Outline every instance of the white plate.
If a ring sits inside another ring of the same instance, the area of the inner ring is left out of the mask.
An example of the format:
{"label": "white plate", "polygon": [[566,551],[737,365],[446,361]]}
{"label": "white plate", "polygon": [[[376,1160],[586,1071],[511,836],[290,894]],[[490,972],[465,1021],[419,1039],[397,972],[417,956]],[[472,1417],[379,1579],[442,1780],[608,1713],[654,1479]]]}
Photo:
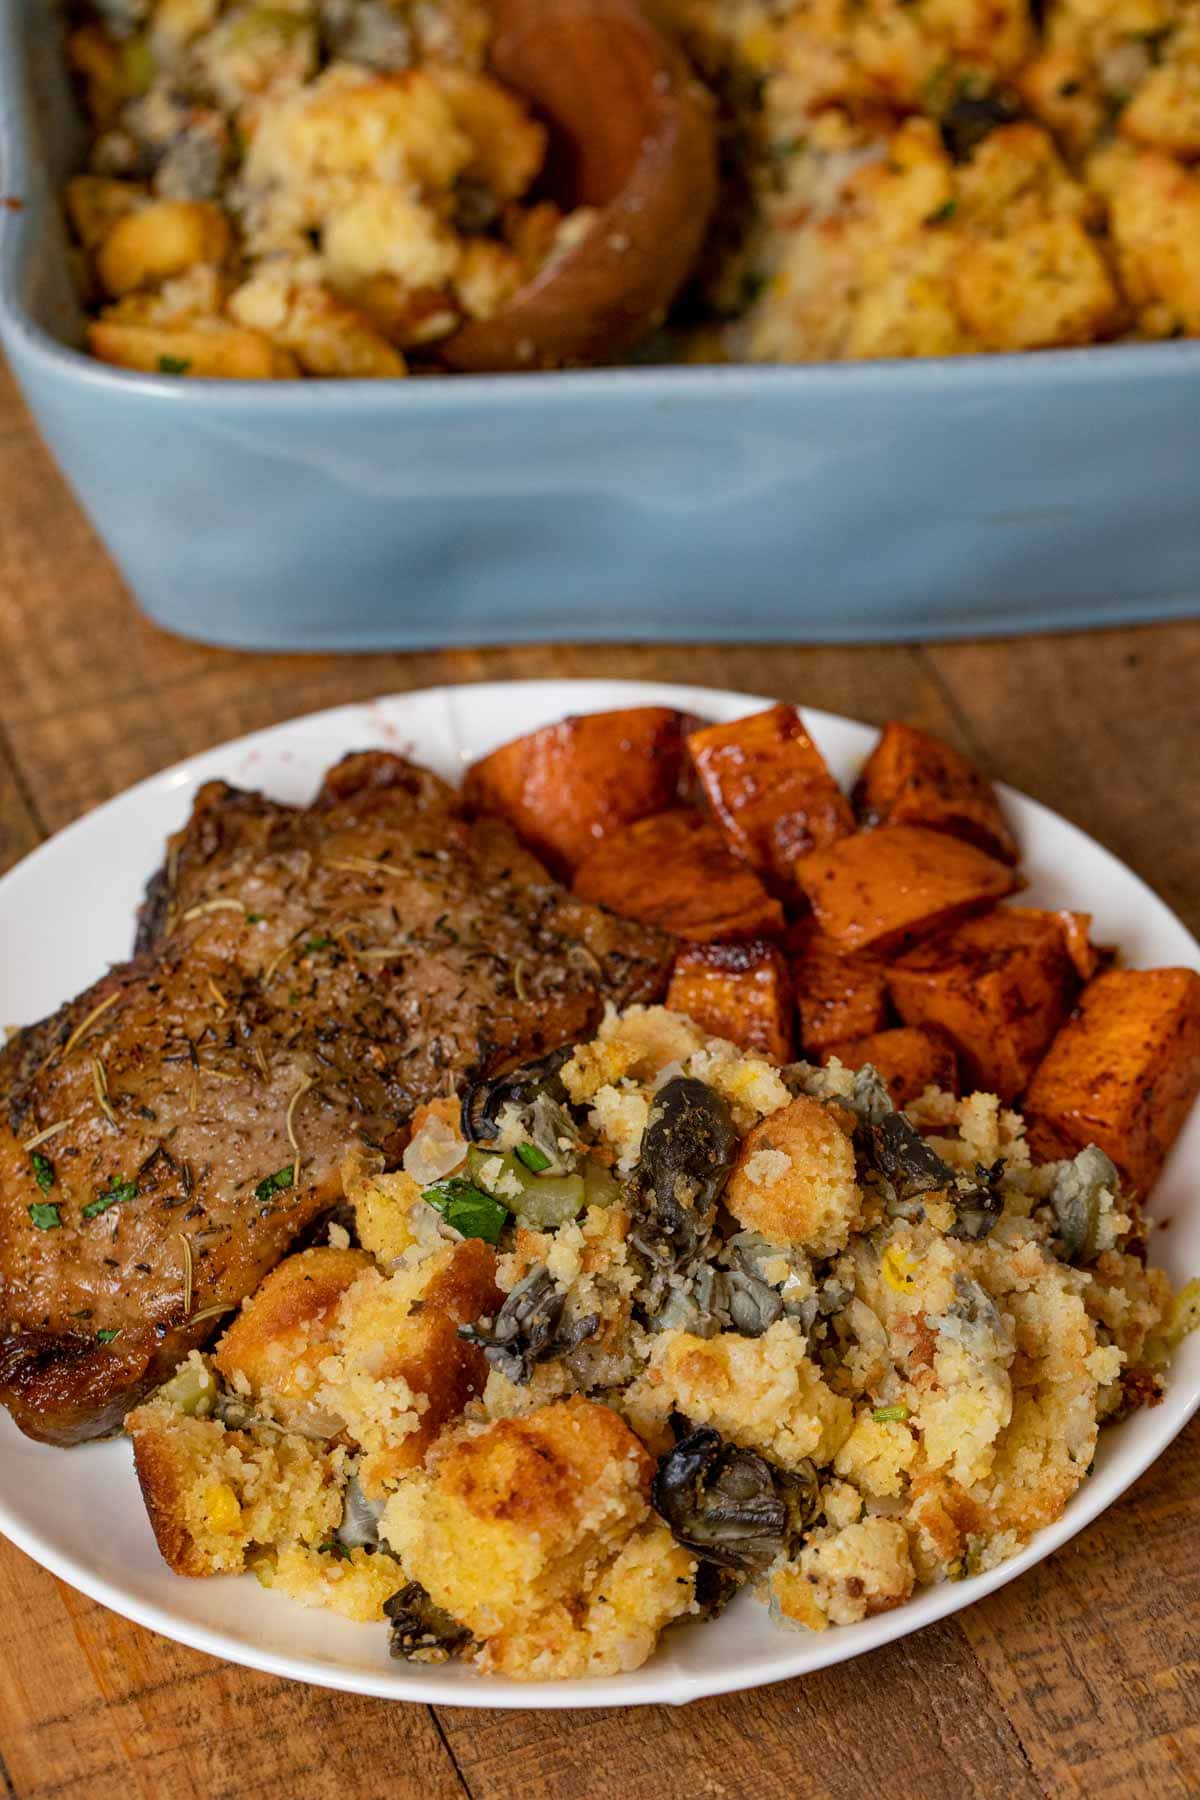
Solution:
{"label": "white plate", "polygon": [[[0,1530],[43,1566],[115,1611],[197,1649],[285,1677],[382,1697],[492,1707],[566,1707],[684,1701],[801,1674],[869,1650],[950,1614],[1029,1568],[1092,1520],[1147,1468],[1200,1405],[1199,1334],[1182,1346],[1164,1403],[1103,1433],[1094,1472],[1058,1520],[1013,1560],[986,1575],[920,1592],[903,1608],[853,1626],[813,1635],[778,1630],[758,1603],[744,1595],[717,1624],[671,1630],[649,1665],[630,1675],[572,1683],[519,1684],[475,1675],[464,1667],[418,1668],[389,1660],[385,1627],[356,1625],[267,1593],[250,1577],[191,1581],[171,1575],[158,1556],[123,1439],[65,1451],[32,1443],[0,1411]],[[0,881],[0,1023],[21,1023],[42,1016],[128,953],[142,883],[160,861],[164,837],[182,821],[197,783],[219,776],[293,802],[307,801],[326,767],[347,750],[375,745],[403,749],[450,778],[484,750],[565,714],[633,704],[666,703],[724,721],[769,703],[751,696],[654,684],[558,681],[437,689],[320,713],[234,742],[156,775],[65,830]],[[1091,910],[1099,942],[1118,944],[1130,965],[1200,965],[1200,946],[1141,881],[1094,841],[1038,804],[1006,790],[1006,808],[1021,843],[1029,903]],[[1200,1208],[1188,1204],[1200,1181],[1200,1108],[1179,1140],[1154,1196],[1152,1211],[1174,1227],[1155,1239],[1154,1252],[1178,1283],[1200,1270]],[[805,718],[839,778],[850,780],[876,735],[861,724],[806,709]]]}

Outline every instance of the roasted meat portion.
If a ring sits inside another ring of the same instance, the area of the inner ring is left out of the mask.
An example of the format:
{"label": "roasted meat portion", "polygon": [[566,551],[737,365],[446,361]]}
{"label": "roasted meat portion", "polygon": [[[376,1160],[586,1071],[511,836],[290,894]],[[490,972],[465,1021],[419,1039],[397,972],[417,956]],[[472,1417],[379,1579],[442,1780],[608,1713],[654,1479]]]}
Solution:
{"label": "roasted meat portion", "polygon": [[146,895],[135,954],[55,1014],[12,1038],[0,1057],[0,1399],[29,1435],[64,1444],[112,1431],[135,1400],[175,1366],[339,1198],[341,1160],[359,1142],[398,1157],[413,1110],[429,1097],[588,1033],[605,1003],[655,998],[664,987],[671,948],[663,935],[579,901],[559,886],[499,820],[465,820],[454,792],[435,776],[390,753],[364,752],[334,767],[311,808],[292,808],[218,782],[205,785]]}

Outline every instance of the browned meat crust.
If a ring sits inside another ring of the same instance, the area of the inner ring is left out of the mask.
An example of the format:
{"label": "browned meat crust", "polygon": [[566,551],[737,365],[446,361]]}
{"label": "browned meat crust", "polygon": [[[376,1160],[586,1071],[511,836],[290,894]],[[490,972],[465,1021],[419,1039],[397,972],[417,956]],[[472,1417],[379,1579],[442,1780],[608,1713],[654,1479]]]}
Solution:
{"label": "browned meat crust", "polygon": [[[481,1070],[532,1057],[589,1032],[604,1002],[656,998],[665,984],[670,948],[664,936],[581,903],[556,884],[498,820],[465,821],[451,788],[397,756],[369,751],[346,759],[330,772],[313,807],[297,810],[215,782],[202,789],[141,914],[138,952],[53,1016],[17,1035],[0,1056],[0,1399],[30,1436],[68,1443],[113,1430],[128,1407],[218,1326],[214,1308],[235,1306],[340,1194],[339,1163],[356,1139],[398,1155],[414,1107]],[[39,1146],[42,1186],[29,1141],[54,1128]]]}

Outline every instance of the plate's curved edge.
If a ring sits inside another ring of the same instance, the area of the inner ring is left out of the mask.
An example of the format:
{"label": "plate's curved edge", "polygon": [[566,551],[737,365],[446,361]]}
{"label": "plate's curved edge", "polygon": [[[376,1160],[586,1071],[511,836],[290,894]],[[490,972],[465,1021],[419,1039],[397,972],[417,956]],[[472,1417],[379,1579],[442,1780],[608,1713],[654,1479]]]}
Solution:
{"label": "plate's curved edge", "polygon": [[[1149,1416],[1140,1447],[1106,1458],[1103,1468],[1073,1497],[1063,1515],[1007,1562],[966,1582],[925,1590],[894,1612],[803,1641],[805,1653],[788,1655],[782,1633],[780,1655],[751,1670],[729,1667],[704,1674],[649,1666],[630,1675],[572,1683],[523,1684],[355,1668],[250,1644],[130,1594],[40,1537],[0,1496],[0,1532],[34,1561],[119,1615],[205,1654],[284,1678],[373,1697],[478,1708],[565,1710],[617,1705],[682,1704],[818,1671],[919,1631],[1016,1579],[1075,1537],[1140,1479],[1200,1408],[1199,1380],[1191,1392],[1170,1389],[1162,1407]],[[100,805],[39,846],[0,879],[0,897],[36,872],[39,861],[102,826],[106,812],[171,787],[184,794],[223,764],[274,747],[319,722],[330,731],[344,720],[349,738],[371,724],[371,715],[424,703],[444,705],[460,760],[463,755],[457,710],[468,692],[481,702],[523,694],[552,706],[594,710],[624,701],[675,705],[690,710],[717,701],[730,713],[775,704],[767,697],[673,683],[564,678],[515,682],[468,683],[414,690],[312,711],[181,760]],[[1065,832],[1107,863],[1190,948],[1194,966],[1200,968],[1200,945],[1147,883],[1100,842],[1028,795],[997,782],[999,794],[1057,833]],[[867,738],[872,727],[807,705],[803,709],[819,741],[824,725]]]}

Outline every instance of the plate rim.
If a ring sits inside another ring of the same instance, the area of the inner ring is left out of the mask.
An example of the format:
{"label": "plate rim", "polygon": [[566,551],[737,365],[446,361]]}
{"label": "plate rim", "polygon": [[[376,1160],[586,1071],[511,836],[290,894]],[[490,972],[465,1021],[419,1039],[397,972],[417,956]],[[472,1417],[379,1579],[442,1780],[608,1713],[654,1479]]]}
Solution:
{"label": "plate rim", "polygon": [[[1074,1494],[1063,1514],[1007,1561],[979,1576],[918,1591],[899,1609],[822,1635],[819,1660],[788,1667],[789,1634],[779,1631],[780,1655],[764,1668],[741,1669],[734,1662],[704,1673],[654,1666],[653,1660],[628,1674],[567,1682],[520,1683],[484,1676],[448,1681],[436,1671],[359,1667],[248,1643],[141,1597],[48,1541],[0,1496],[0,1534],[45,1569],[118,1615],[192,1649],[241,1666],[326,1688],[390,1700],[500,1710],[570,1710],[608,1706],[680,1704],[774,1683],[843,1662],[922,1630],[1016,1579],[1069,1542],[1112,1505],[1154,1464],[1200,1408],[1200,1375],[1188,1391],[1169,1388],[1162,1409],[1154,1409],[1143,1445],[1126,1450]],[[321,707],[200,750],[144,777],[81,815],[33,849],[0,878],[0,907],[46,857],[101,827],[107,812],[154,790],[187,792],[215,774],[208,766],[215,758],[230,764],[319,723],[369,721],[373,711],[441,703],[455,724],[454,697],[467,692],[495,701],[516,693],[579,696],[582,713],[620,704],[665,704],[689,711],[701,696],[750,710],[779,702],[735,689],[653,680],[573,676],[437,684]],[[1001,798],[1033,810],[1043,823],[1081,837],[1177,927],[1200,969],[1200,942],[1147,881],[1097,839],[1045,804],[1003,782],[994,783]],[[795,702],[820,738],[822,724],[863,732],[880,729],[866,721]],[[583,696],[600,688],[607,699],[591,706]],[[811,1645],[811,1637],[796,1635],[796,1644]]]}

